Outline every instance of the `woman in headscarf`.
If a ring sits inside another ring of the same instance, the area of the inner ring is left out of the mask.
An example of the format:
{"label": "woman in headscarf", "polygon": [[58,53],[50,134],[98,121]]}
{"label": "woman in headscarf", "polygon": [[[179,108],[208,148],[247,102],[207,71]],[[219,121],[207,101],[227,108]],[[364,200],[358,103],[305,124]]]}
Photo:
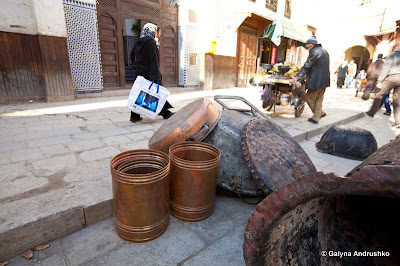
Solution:
{"label": "woman in headscarf", "polygon": [[[155,83],[159,82],[161,86],[162,77],[160,72],[159,53],[155,40],[156,34],[158,27],[151,23],[146,23],[143,28],[140,35],[140,38],[135,45],[132,50],[130,56],[135,69],[134,80],[135,81],[137,76],[142,76],[148,80],[153,81]],[[173,108],[167,100],[160,113],[164,119],[167,119],[174,114],[167,109]],[[130,121],[133,122],[139,121],[143,119],[140,115],[131,111],[131,116]]]}

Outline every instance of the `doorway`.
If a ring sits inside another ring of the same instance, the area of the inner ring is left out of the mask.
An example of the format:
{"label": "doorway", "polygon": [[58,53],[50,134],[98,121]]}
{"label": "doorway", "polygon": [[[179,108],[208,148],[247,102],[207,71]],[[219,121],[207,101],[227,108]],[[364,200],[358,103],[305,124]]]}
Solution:
{"label": "doorway", "polygon": [[258,45],[257,29],[249,26],[244,25],[240,26],[238,41],[238,82],[237,86],[246,86],[254,73],[256,73],[257,61],[257,43]]}
{"label": "doorway", "polygon": [[132,18],[124,18],[123,35],[124,54],[125,74],[125,80],[127,85],[130,86],[133,84],[134,78],[134,66],[130,56],[133,48],[139,38],[142,27],[140,19]]}

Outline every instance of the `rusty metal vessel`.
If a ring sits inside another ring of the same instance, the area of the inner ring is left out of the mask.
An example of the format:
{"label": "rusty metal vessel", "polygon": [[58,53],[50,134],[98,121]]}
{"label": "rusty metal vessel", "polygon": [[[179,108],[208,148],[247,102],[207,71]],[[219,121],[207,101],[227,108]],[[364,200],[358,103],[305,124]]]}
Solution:
{"label": "rusty metal vessel", "polygon": [[162,151],[168,154],[169,150],[169,147],[173,144],[185,141],[202,141],[206,135],[210,133],[217,124],[221,114],[207,98],[200,98],[188,104],[177,112],[162,125],[153,135],[149,141],[149,148]]}
{"label": "rusty metal vessel", "polygon": [[243,251],[246,265],[400,265],[400,231],[399,227],[400,221],[396,213],[400,204],[400,136],[380,148],[357,167],[351,171],[343,178],[332,173],[326,174],[320,172],[306,175],[272,193],[260,203],[250,217],[244,232],[244,240]]}
{"label": "rusty metal vessel", "polygon": [[266,195],[288,184],[298,178],[306,174],[315,173],[316,169],[310,158],[299,144],[289,134],[273,121],[260,119],[248,122],[244,127],[241,134],[241,145],[246,162],[254,178],[258,185]]}
{"label": "rusty metal vessel", "polygon": [[171,145],[169,154],[171,161],[171,193],[170,202],[171,214],[182,220],[189,221],[199,221],[204,219],[211,215],[214,209],[214,205],[216,196],[216,186],[218,170],[218,166],[220,161],[220,151],[210,144],[199,142],[183,142]]}
{"label": "rusty metal vessel", "polygon": [[316,143],[317,150],[321,152],[331,154],[333,155],[350,159],[363,161],[374,152],[377,150],[377,142],[375,138],[371,132],[367,130],[357,127],[345,125],[337,125],[330,128],[324,133],[319,142]]}
{"label": "rusty metal vessel", "polygon": [[116,232],[123,239],[134,242],[141,242],[150,240],[155,238],[162,234],[167,228],[169,223],[170,170],[170,161],[168,155],[162,152],[154,150],[132,150],[117,155],[111,160],[110,167],[112,178],[113,202],[114,223]]}
{"label": "rusty metal vessel", "polygon": [[218,179],[217,181],[218,187],[228,192],[237,193],[248,196],[259,196],[263,194],[253,177],[243,155],[241,145],[241,133],[245,125],[250,121],[256,119],[256,117],[233,110],[222,110],[219,122],[212,132],[204,139],[204,142],[211,144],[218,148],[221,152],[221,163],[218,172]]}

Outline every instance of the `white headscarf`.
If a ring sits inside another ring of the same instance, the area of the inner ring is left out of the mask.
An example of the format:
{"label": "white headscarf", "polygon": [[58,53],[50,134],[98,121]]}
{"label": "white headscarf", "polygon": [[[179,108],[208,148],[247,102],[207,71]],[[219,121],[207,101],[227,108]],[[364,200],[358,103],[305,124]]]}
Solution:
{"label": "white headscarf", "polygon": [[156,30],[157,32],[157,26],[151,23],[146,23],[143,28],[140,35],[140,38],[146,37],[150,37],[155,38]]}

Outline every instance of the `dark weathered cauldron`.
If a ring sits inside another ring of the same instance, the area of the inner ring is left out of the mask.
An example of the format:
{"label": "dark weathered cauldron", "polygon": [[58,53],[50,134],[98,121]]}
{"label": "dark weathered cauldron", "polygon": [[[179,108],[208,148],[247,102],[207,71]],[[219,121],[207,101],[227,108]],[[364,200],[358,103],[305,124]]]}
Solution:
{"label": "dark weathered cauldron", "polygon": [[244,232],[244,258],[247,265],[400,265],[400,220],[397,213],[400,202],[400,135],[394,140],[382,147],[361,164],[344,177],[339,177],[331,173],[327,174],[319,173],[306,175],[283,187],[271,194],[260,203],[250,217]]}
{"label": "dark weathered cauldron", "polygon": [[316,143],[317,150],[321,152],[330,154],[350,159],[357,160],[361,160],[361,161],[365,159],[377,150],[377,143],[375,138],[370,131],[361,128],[350,126],[342,125],[338,125],[332,127],[325,132],[321,138],[319,142]]}

